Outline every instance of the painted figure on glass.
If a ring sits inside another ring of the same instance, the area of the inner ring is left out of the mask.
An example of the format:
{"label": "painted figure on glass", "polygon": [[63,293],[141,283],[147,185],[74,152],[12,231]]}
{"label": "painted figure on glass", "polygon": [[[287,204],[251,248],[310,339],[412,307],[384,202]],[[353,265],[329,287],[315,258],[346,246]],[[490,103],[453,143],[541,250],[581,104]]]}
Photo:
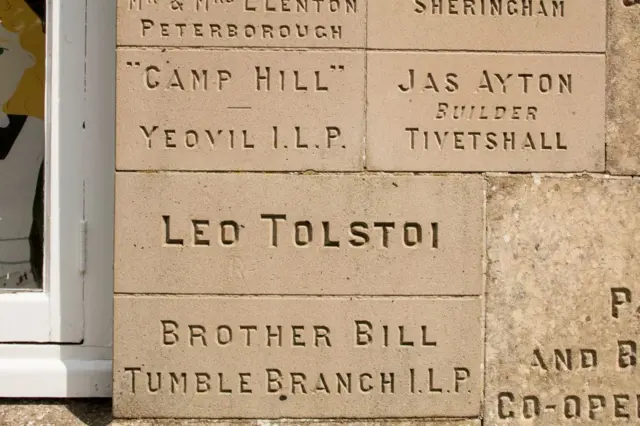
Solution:
{"label": "painted figure on glass", "polygon": [[40,288],[42,284],[43,244],[43,224],[44,220],[43,197],[45,138],[44,116],[45,104],[45,63],[44,0],[0,0],[0,104],[2,108],[0,112],[0,288]]}

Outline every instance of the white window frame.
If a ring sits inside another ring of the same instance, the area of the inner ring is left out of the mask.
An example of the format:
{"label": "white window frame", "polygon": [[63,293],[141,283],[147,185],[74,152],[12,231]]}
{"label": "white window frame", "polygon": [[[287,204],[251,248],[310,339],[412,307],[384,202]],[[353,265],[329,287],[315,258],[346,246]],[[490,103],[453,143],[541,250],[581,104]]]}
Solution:
{"label": "white window frame", "polygon": [[44,290],[40,292],[0,292],[0,397],[111,397],[111,378],[113,298],[113,202],[115,95],[115,1],[99,0],[49,0],[47,7],[47,72],[49,85],[46,98],[47,112],[46,200],[45,247]]}
{"label": "white window frame", "polygon": [[77,343],[83,340],[83,318],[81,306],[83,277],[78,264],[79,244],[78,232],[83,221],[83,205],[82,176],[78,175],[78,167],[82,162],[80,149],[83,137],[84,71],[84,7],[65,9],[62,2],[49,3],[47,22],[47,85],[46,96],[45,216],[49,218],[45,225],[45,254],[43,291],[29,292],[0,293],[0,332],[0,342],[54,342]]}

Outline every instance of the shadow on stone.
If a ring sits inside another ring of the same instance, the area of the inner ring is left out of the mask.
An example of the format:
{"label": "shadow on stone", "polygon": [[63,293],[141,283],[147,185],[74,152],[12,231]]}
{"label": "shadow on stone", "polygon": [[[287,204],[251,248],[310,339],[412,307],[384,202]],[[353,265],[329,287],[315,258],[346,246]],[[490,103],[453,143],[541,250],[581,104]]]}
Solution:
{"label": "shadow on stone", "polygon": [[112,423],[112,412],[111,399],[0,399],[0,424],[23,425],[27,424],[34,425],[75,425],[106,426]]}
{"label": "shadow on stone", "polygon": [[71,413],[86,424],[92,426],[106,426],[112,423],[112,406],[111,399],[76,399],[72,400],[69,400],[63,403]]}

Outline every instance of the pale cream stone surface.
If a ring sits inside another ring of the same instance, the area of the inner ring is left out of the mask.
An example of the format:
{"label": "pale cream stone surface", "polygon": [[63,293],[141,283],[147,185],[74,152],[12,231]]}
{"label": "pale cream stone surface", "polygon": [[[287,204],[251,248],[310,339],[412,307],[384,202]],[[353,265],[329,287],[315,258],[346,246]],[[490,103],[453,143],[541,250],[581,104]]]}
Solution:
{"label": "pale cream stone surface", "polygon": [[482,293],[482,269],[484,182],[480,176],[401,176],[346,174],[317,175],[212,173],[118,173],[116,177],[115,258],[115,292],[123,293],[291,294],[432,295],[477,295]]}
{"label": "pale cream stone surface", "polygon": [[275,2],[271,0],[201,0],[181,1],[117,0],[117,17],[118,21],[117,44],[131,46],[179,46],[183,47],[220,46],[253,47],[338,47],[363,48],[365,44],[365,23],[367,0],[334,0],[330,1],[304,0],[282,0]]}
{"label": "pale cream stone surface", "polygon": [[283,418],[470,417],[479,415],[482,384],[482,315],[480,297],[448,299],[418,298],[267,298],[187,296],[117,296],[115,300],[114,329],[114,416],[128,418],[144,417],[169,418]]}
{"label": "pale cream stone surface", "polygon": [[365,52],[292,51],[150,50],[119,49],[118,53],[117,82],[116,169],[121,170],[258,170],[262,171],[307,170],[355,171],[362,169],[365,116]]}
{"label": "pale cream stone surface", "polygon": [[327,421],[305,420],[226,420],[222,421],[210,420],[158,419],[132,420],[120,420],[112,418],[111,405],[111,399],[89,399],[37,400],[12,399],[8,400],[0,400],[0,424],[4,425],[55,426],[79,426],[83,425],[94,426],[171,426],[179,425],[198,426],[294,426],[298,425],[321,426],[480,426],[480,420],[388,420],[376,421],[366,420],[360,421],[338,420]]}
{"label": "pale cream stone surface", "polygon": [[617,1],[607,1],[609,12],[608,57],[607,134],[607,171],[614,174],[640,175],[640,105],[638,89],[640,86],[640,20],[640,4],[625,7],[624,3],[633,3],[632,0],[621,0]]}
{"label": "pale cream stone surface", "polygon": [[[485,424],[539,425],[590,424],[611,425],[639,421],[640,386],[635,355],[629,355],[629,350],[638,344],[640,285],[640,180],[585,177],[512,177],[489,177],[487,210],[488,238],[487,324]],[[570,349],[570,370],[558,355],[567,357]],[[579,400],[580,414],[577,420],[576,404]]]}
{"label": "pale cream stone surface", "polygon": [[355,421],[342,420],[330,421],[300,420],[258,420],[248,421],[244,420],[230,421],[176,420],[116,420],[110,425],[117,426],[151,426],[183,424],[191,426],[290,426],[298,425],[319,426],[481,426],[480,420],[413,420],[387,420],[373,421],[369,420]]}
{"label": "pale cream stone surface", "polygon": [[579,55],[395,52],[369,52],[368,56],[367,169],[395,171],[603,171],[605,164],[605,55]]}
{"label": "pale cream stone surface", "polygon": [[107,426],[112,425],[112,416],[111,399],[0,399],[0,425],[7,426],[80,426],[84,425],[95,426]]}
{"label": "pale cream stone surface", "polygon": [[[522,1],[454,0],[418,0],[388,1],[370,0],[368,15],[368,46],[374,48],[401,49],[425,49],[509,51],[604,52],[606,28],[606,0],[536,0],[528,2],[533,5],[532,16],[523,16]],[[564,16],[553,16],[553,3],[564,3]],[[493,17],[489,6],[498,3],[502,6],[501,14]],[[442,5],[442,12],[434,14],[432,4]],[[545,6],[544,10],[550,16],[545,16],[541,4]]]}

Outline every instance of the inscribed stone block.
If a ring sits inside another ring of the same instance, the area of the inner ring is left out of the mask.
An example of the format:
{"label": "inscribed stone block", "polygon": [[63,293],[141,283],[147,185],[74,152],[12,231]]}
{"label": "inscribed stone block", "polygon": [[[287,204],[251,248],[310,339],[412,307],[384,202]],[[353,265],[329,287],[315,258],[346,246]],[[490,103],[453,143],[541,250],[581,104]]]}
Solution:
{"label": "inscribed stone block", "polygon": [[228,173],[118,173],[116,180],[115,291],[127,293],[290,294],[429,295],[478,295],[482,293],[483,210],[484,182],[480,176],[429,177],[425,176],[248,174]]}
{"label": "inscribed stone block", "polygon": [[525,424],[558,425],[583,423],[607,425],[640,421],[640,379],[637,373],[638,331],[640,327],[640,261],[640,182],[632,179],[497,177],[489,179],[487,214],[488,227],[487,336],[486,360],[485,421],[492,425],[518,425]]}
{"label": "inscribed stone block", "polygon": [[201,0],[179,1],[117,0],[118,27],[117,34],[117,45],[138,46],[160,46],[203,47],[207,46],[246,47],[308,47],[319,48],[336,47],[365,48],[365,21],[367,1],[359,0]]}
{"label": "inscribed stone block", "polygon": [[392,1],[370,0],[368,15],[368,48],[403,49],[454,50],[565,52],[604,52],[606,28],[606,1],[600,0],[399,0]]}
{"label": "inscribed stone block", "polygon": [[117,143],[116,167],[120,170],[255,170],[263,171],[308,170],[356,171],[362,169],[363,146],[365,122],[365,52],[307,51],[243,51],[152,49],[119,49],[118,54],[117,105],[116,139]]}
{"label": "inscribed stone block", "polygon": [[605,55],[583,55],[391,52],[369,52],[368,56],[367,169],[396,171],[604,171],[605,95]]}
{"label": "inscribed stone block", "polygon": [[117,296],[115,301],[114,408],[116,417],[257,418],[316,418],[471,417],[479,415],[482,384],[482,324],[481,301],[479,297],[439,299],[429,298],[277,298],[178,296]]}

